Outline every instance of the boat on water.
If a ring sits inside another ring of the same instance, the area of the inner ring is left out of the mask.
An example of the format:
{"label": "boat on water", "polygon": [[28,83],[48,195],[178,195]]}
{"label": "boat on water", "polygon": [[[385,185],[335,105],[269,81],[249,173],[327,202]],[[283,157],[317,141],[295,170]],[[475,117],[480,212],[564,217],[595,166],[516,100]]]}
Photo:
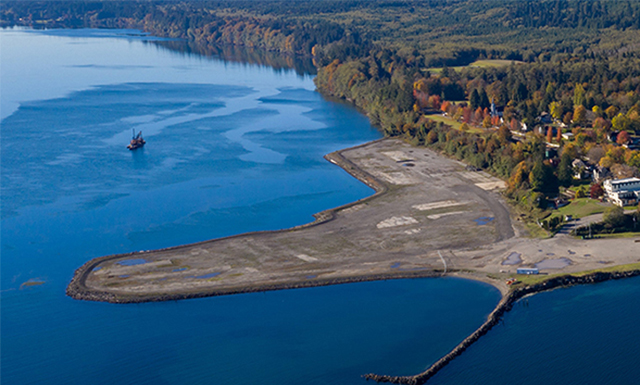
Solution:
{"label": "boat on water", "polygon": [[145,141],[142,137],[142,132],[140,131],[136,136],[135,132],[135,128],[133,131],[132,139],[130,143],[127,147],[130,150],[135,150],[144,146],[146,142]]}

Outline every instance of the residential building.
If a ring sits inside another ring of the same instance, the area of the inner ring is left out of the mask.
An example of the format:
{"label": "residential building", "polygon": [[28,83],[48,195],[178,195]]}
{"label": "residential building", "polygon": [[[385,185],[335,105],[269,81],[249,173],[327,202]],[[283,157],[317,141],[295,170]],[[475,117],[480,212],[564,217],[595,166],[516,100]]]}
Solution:
{"label": "residential building", "polygon": [[619,206],[636,205],[640,197],[640,178],[632,177],[634,178],[629,178],[613,180],[606,180],[603,184],[607,199],[611,202]]}

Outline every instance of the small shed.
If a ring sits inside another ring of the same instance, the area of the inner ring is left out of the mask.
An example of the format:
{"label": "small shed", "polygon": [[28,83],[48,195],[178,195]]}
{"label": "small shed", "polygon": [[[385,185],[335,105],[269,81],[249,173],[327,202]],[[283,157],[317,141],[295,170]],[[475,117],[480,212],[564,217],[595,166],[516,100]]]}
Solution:
{"label": "small shed", "polygon": [[539,274],[539,269],[537,268],[518,268],[517,270],[517,274],[530,275],[535,275]]}

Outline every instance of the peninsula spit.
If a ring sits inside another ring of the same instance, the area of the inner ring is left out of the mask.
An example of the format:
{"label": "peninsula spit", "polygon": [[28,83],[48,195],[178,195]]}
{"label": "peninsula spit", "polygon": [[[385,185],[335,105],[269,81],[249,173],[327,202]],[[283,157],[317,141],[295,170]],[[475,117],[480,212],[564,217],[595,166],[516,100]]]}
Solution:
{"label": "peninsula spit", "polygon": [[640,245],[632,238],[617,239],[579,240],[564,234],[548,239],[525,238],[519,221],[514,220],[498,192],[505,186],[502,181],[484,172],[467,169],[463,163],[446,158],[429,149],[411,146],[397,139],[383,139],[329,154],[325,157],[377,191],[374,195],[356,202],[316,214],[314,222],[286,230],[249,233],[166,249],[107,256],[92,260],[77,269],[66,293],[76,299],[126,303],[170,300],[381,279],[454,275],[487,281],[506,294],[509,289],[504,282],[519,267],[539,267],[542,274],[572,273],[637,262],[640,258]]}

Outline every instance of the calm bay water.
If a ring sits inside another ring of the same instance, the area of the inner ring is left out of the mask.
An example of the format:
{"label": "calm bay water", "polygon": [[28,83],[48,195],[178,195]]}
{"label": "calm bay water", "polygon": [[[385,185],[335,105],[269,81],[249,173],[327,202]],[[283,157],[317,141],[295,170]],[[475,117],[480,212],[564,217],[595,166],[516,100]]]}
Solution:
{"label": "calm bay water", "polygon": [[[74,269],[87,260],[102,255],[183,244],[247,231],[286,228],[311,221],[313,213],[367,196],[373,191],[321,158],[325,153],[381,137],[362,115],[350,107],[323,100],[315,91],[311,76],[169,50],[134,31],[75,30],[55,31],[1,30],[1,70],[2,160],[1,374],[2,384],[358,384],[362,373],[414,374],[428,366],[481,324],[500,298],[498,291],[484,284],[456,279],[397,280],[174,302],[123,306],[70,300],[63,293]],[[508,315],[506,321],[433,379],[436,384],[490,384],[529,376],[526,383],[603,383],[613,367],[616,383],[635,383],[638,333],[638,279],[541,294]],[[125,150],[132,130],[142,130],[148,145],[140,152]],[[574,366],[585,373],[598,372],[574,382]],[[559,351],[554,341],[560,337],[571,340]],[[547,358],[550,352],[560,352],[553,361]],[[593,366],[604,354],[605,364]],[[588,348],[595,339],[598,348]]]}
{"label": "calm bay water", "polygon": [[[125,306],[75,301],[65,297],[64,290],[74,269],[89,259],[101,255],[170,246],[254,230],[285,228],[311,221],[313,213],[370,195],[373,191],[321,157],[328,152],[381,137],[355,109],[323,100],[315,91],[311,76],[257,65],[246,65],[167,49],[134,35],[136,31],[50,31],[4,30],[2,36],[2,384],[259,384],[361,384],[360,374],[373,371],[410,373],[419,371],[480,324],[499,298],[497,291],[483,284],[455,279],[377,282],[176,302]],[[147,144],[143,151],[130,152],[125,148],[133,129],[143,131]]]}

